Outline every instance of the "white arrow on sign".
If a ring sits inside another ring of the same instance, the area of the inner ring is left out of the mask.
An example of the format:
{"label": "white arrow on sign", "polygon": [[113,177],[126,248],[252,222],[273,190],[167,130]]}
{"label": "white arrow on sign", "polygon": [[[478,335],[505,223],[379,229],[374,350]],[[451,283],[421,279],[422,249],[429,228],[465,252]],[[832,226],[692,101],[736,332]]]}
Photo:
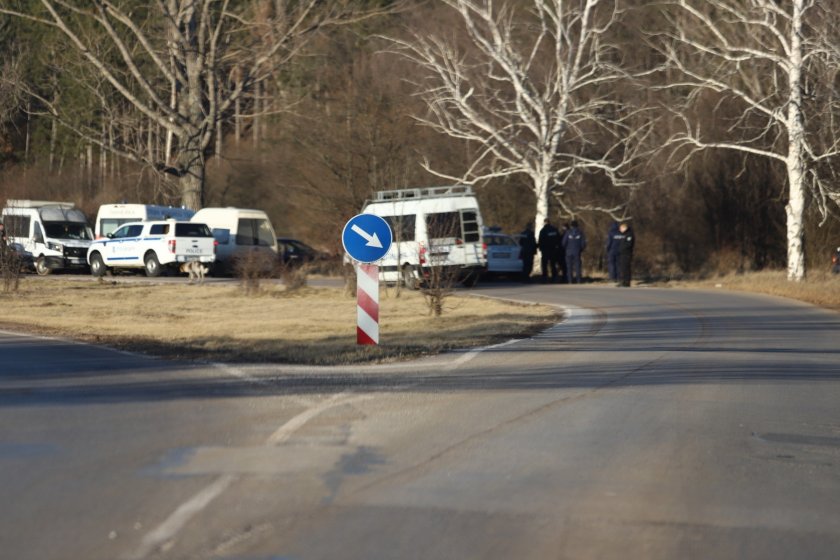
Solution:
{"label": "white arrow on sign", "polygon": [[382,248],[383,246],[376,233],[369,234],[357,225],[353,224],[350,229],[362,237],[367,241],[366,246],[371,247]]}

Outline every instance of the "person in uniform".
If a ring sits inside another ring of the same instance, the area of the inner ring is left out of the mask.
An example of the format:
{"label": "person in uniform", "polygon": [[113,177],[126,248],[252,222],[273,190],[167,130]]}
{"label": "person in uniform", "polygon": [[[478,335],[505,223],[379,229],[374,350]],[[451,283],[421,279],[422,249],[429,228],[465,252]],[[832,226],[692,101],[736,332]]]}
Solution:
{"label": "person in uniform", "polygon": [[628,222],[622,222],[619,227],[621,237],[618,241],[619,245],[619,270],[620,286],[626,287],[630,287],[631,283],[631,270],[635,239],[633,231]]}
{"label": "person in uniform", "polygon": [[550,266],[551,272],[551,278],[552,282],[556,282],[558,278],[558,269],[557,252],[560,241],[560,235],[558,229],[551,224],[549,219],[545,219],[544,225],[539,232],[538,242],[538,246],[541,256],[541,275],[543,283],[548,281],[548,271]]}
{"label": "person in uniform", "polygon": [[520,253],[522,261],[522,280],[529,283],[537,247],[537,242],[532,228],[529,222],[521,234],[520,245]]}
{"label": "person in uniform", "polygon": [[565,254],[566,269],[566,273],[569,283],[582,283],[582,272],[581,268],[582,262],[581,256],[586,247],[586,238],[584,234],[580,229],[577,221],[573,220],[570,224],[570,227],[563,236],[562,243]]}

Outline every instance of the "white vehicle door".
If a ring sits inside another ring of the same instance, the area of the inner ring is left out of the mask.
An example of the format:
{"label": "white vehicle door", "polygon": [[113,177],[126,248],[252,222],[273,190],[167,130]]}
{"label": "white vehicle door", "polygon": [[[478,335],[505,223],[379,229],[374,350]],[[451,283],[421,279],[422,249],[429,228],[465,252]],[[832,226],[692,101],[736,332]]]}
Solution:
{"label": "white vehicle door", "polygon": [[24,243],[25,250],[35,256],[42,254],[46,246],[45,241],[44,233],[40,223],[34,220],[33,225],[32,236]]}
{"label": "white vehicle door", "polygon": [[128,224],[117,229],[105,244],[103,251],[103,258],[107,266],[133,265],[142,262],[142,255],[137,255],[138,245],[143,228],[143,224]]}

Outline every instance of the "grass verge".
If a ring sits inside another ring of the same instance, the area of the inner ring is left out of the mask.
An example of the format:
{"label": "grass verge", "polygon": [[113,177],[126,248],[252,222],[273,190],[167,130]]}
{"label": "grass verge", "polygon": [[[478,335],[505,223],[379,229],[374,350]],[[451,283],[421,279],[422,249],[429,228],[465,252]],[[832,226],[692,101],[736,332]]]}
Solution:
{"label": "grass verge", "polygon": [[668,282],[667,286],[710,289],[725,289],[758,293],[785,297],[802,301],[826,308],[840,311],[840,276],[821,271],[812,273],[802,282],[794,282],[788,281],[786,271],[763,271],[738,274],[732,273],[702,280],[681,280]]}
{"label": "grass verge", "polygon": [[403,291],[398,299],[383,289],[380,304],[380,343],[377,347],[355,345],[356,302],[340,289],[306,288],[289,292],[273,284],[256,295],[246,296],[240,288],[228,285],[142,284],[108,280],[103,282],[26,279],[17,292],[0,294],[0,326],[6,329],[64,337],[174,359],[204,360],[224,362],[272,362],[318,365],[330,365],[393,361],[437,353],[449,349],[474,347],[533,335],[561,319],[555,309],[468,297],[450,297],[443,317],[432,318],[421,295]]}

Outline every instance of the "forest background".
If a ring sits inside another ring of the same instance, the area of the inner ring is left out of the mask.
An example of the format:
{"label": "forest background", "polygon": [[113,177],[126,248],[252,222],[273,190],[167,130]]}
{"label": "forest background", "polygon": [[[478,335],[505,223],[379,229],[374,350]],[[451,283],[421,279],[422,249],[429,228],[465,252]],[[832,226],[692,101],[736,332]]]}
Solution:
{"label": "forest background", "polygon": [[[273,59],[242,80],[219,58],[220,86],[238,92],[216,118],[199,155],[206,163],[201,204],[266,209],[278,234],[296,237],[339,255],[341,227],[375,191],[451,184],[441,178],[467,176],[483,146],[432,128],[427,73],[398,46],[425,37],[444,37],[468,60],[475,49],[450,1],[339,0],[313,3],[305,31],[284,37],[283,49],[270,52]],[[745,271],[785,267],[788,178],[784,166],[759,154],[723,149],[693,150],[674,140],[689,116],[689,129],[731,142],[750,142],[772,134],[744,117],[743,100],[723,91],[674,87],[685,78],[664,62],[667,57],[656,38],[669,36],[676,17],[668,8],[674,2],[608,1],[610,25],[602,39],[621,60],[622,78],[611,81],[609,94],[621,100],[626,136],[644,130],[620,179],[589,169],[552,184],[547,215],[557,224],[577,219],[590,239],[586,268],[604,270],[603,242],[611,221],[631,217],[637,236],[637,272],[644,276],[666,278],[691,273]],[[14,15],[0,13],[0,50],[3,54],[0,87],[0,200],[22,198],[73,201],[92,217],[100,204],[119,202],[183,204],[183,192],[164,165],[156,164],[179,140],[123,100],[60,29]],[[535,219],[535,194],[527,175],[486,175],[475,183],[485,223],[516,234]],[[840,224],[835,209],[810,192],[805,203],[805,252],[808,269],[828,269],[832,250],[840,245]],[[271,50],[276,24],[308,2],[234,1],[251,20],[226,40],[243,42],[237,54]],[[571,145],[583,138],[587,153],[609,153],[616,128],[600,138],[597,126],[572,127]],[[187,0],[146,1],[128,0],[112,4],[149,25],[152,6],[188,4]],[[837,67],[820,76],[829,91],[828,111],[811,120],[833,133]],[[46,18],[49,1],[3,0],[9,9]],[[510,19],[533,17],[534,0],[512,0],[504,4]],[[81,33],[101,47],[103,59],[123,57],[111,43],[95,40],[100,30],[83,24]],[[832,29],[833,2],[823,8],[816,17]],[[107,9],[110,1],[51,3]],[[711,2],[711,13],[725,20],[725,10]],[[758,73],[756,79],[774,80],[772,73]]]}

